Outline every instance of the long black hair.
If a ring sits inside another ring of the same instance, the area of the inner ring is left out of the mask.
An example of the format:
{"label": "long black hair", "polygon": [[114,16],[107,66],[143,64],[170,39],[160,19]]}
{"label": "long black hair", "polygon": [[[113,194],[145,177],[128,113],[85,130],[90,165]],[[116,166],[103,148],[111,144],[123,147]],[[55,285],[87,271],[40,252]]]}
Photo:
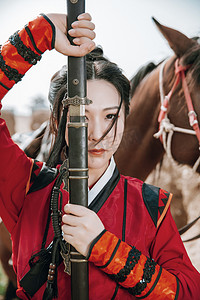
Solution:
{"label": "long black hair", "polygon": [[[64,153],[67,155],[67,146],[65,140],[65,131],[67,119],[68,108],[65,107],[62,111],[62,101],[67,91],[67,67],[63,66],[61,70],[55,73],[51,80],[49,92],[49,101],[52,108],[51,121],[51,128],[52,132],[55,136],[55,142],[49,157],[47,161],[47,165],[51,167],[55,167],[63,157],[63,149],[65,149]],[[92,52],[86,55],[86,62],[87,80],[101,79],[107,81],[113,85],[117,90],[120,94],[121,100],[118,111],[111,125],[108,129],[103,135],[99,141],[103,139],[111,129],[117,121],[119,112],[121,107],[122,103],[124,103],[125,111],[125,116],[127,116],[129,112],[130,88],[130,82],[123,73],[121,69],[114,63],[109,60],[104,56],[103,51],[101,47],[96,47]]]}

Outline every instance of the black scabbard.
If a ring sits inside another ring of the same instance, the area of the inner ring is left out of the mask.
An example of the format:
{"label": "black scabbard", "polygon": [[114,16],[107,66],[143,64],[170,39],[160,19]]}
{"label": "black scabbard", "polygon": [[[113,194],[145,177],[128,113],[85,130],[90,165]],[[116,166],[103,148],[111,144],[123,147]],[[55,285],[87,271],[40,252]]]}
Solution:
{"label": "black scabbard", "polygon": [[[88,206],[88,139],[87,124],[85,121],[85,105],[87,101],[86,94],[86,64],[85,57],[68,57],[68,97],[66,101],[69,106],[69,112],[70,120],[67,124],[68,128],[69,156],[69,187],[70,203],[82,205],[86,207]],[[72,247],[70,249],[71,273],[71,288],[72,300],[85,300],[89,299],[88,267],[88,261]],[[78,15],[85,12],[85,0],[67,0],[67,12],[68,16],[67,25],[68,31],[72,24],[76,20]],[[72,38],[68,36],[68,37],[73,45]]]}

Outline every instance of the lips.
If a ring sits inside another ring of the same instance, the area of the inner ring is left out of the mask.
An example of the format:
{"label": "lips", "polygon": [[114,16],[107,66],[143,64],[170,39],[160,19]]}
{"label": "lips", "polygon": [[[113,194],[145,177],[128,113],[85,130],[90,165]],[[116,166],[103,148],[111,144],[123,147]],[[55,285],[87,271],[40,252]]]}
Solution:
{"label": "lips", "polygon": [[99,156],[105,153],[105,150],[103,149],[92,149],[88,151],[90,154],[94,155]]}

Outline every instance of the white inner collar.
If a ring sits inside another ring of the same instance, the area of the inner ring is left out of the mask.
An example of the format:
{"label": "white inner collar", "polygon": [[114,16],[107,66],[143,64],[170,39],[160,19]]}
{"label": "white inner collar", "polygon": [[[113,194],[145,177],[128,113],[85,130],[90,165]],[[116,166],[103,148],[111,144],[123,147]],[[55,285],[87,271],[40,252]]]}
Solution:
{"label": "white inner collar", "polygon": [[105,185],[110,179],[112,176],[116,166],[113,156],[112,155],[110,163],[106,171],[105,172],[101,177],[94,185],[91,189],[92,190],[88,190],[88,207],[91,203],[102,189]]}

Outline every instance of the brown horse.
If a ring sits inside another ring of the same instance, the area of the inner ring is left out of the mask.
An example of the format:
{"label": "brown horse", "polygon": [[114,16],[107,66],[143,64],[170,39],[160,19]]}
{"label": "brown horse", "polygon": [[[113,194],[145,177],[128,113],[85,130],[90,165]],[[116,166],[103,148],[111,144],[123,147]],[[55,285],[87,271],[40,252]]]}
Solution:
{"label": "brown horse", "polygon": [[[199,157],[199,144],[198,140],[199,136],[198,122],[194,112],[190,112],[190,121],[188,118],[188,109],[186,102],[186,97],[191,97],[193,107],[189,109],[195,111],[200,119],[200,46],[195,39],[190,39],[180,32],[162,25],[153,19],[161,32],[167,40],[170,46],[174,50],[174,55],[156,66],[151,63],[141,69],[131,81],[132,88],[131,111],[127,119],[125,131],[122,142],[115,156],[116,163],[121,173],[145,180],[156,165],[162,159],[166,149],[173,159],[182,164],[186,164],[193,167],[196,162],[195,168],[200,174]],[[164,120],[159,125],[158,118],[161,108],[162,103],[162,112],[160,118]],[[153,136],[158,132],[163,141],[164,147],[161,139],[157,139]],[[191,128],[191,125],[195,126],[197,133]],[[168,99],[163,99],[162,93],[168,97]],[[182,84],[183,77],[185,77],[184,83]],[[188,90],[184,91],[185,85]]]}

